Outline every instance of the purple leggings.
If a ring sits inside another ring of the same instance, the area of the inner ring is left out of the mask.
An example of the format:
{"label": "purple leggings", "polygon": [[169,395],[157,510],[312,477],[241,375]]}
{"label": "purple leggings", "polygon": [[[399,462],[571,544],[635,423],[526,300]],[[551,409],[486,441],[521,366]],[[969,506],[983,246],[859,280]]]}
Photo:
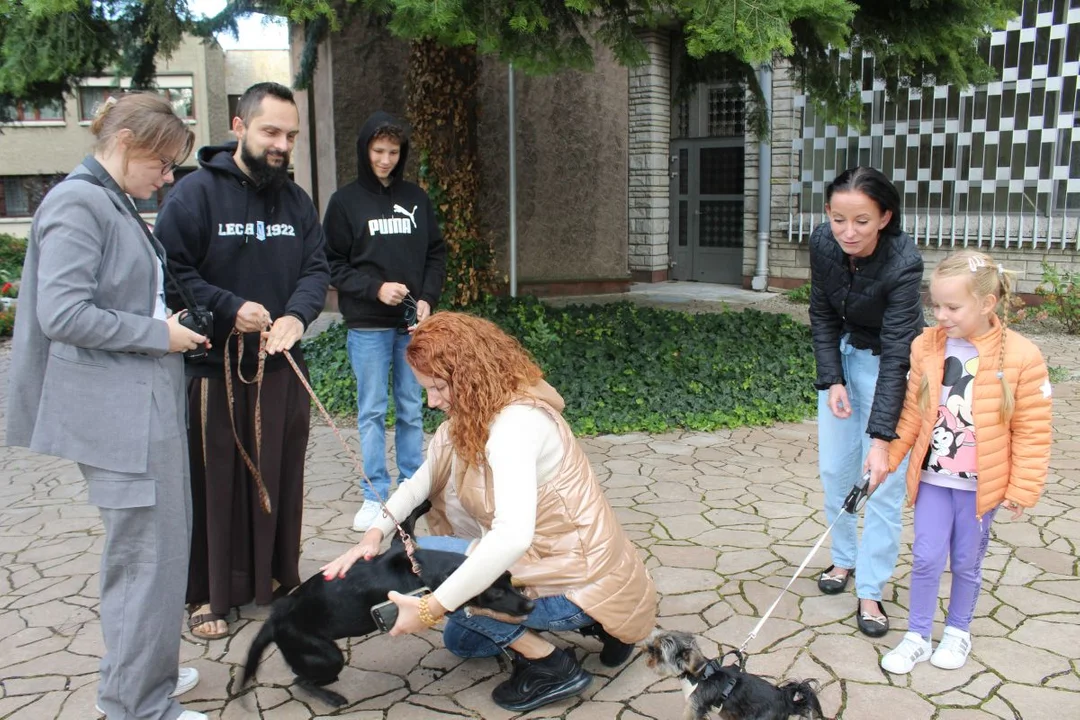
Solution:
{"label": "purple leggings", "polygon": [[940,578],[949,556],[952,581],[946,625],[967,632],[972,620],[982,581],[982,563],[986,552],[994,511],[986,512],[981,521],[976,517],[975,492],[920,483],[915,505],[913,561],[910,590],[909,630],[930,639],[937,602]]}

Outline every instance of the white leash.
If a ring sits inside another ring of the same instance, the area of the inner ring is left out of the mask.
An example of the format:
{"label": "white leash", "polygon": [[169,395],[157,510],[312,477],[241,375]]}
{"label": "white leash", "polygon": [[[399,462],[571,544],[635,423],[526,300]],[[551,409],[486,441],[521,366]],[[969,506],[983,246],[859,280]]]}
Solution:
{"label": "white leash", "polygon": [[869,479],[869,472],[867,472],[848,494],[836,518],[814,545],[779,595],[764,614],[738,649],[739,654],[743,654],[749,643],[753,640],[774,611],[783,597],[806,567],[845,512],[856,514],[861,507],[859,503],[860,499],[869,497],[867,490]]}

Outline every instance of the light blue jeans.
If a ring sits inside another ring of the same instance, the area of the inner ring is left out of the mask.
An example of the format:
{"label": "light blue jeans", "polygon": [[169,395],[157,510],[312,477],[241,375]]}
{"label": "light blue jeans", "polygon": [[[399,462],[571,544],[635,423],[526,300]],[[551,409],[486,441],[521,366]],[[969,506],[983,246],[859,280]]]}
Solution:
{"label": "light blue jeans", "polygon": [[[501,654],[506,647],[524,635],[527,629],[556,632],[569,631],[593,625],[595,621],[583,610],[564,596],[552,596],[536,599],[533,610],[520,626],[480,616],[467,617],[462,608],[449,613],[443,633],[444,645],[453,655],[464,658],[492,657]],[[471,540],[446,536],[425,536],[417,539],[418,546],[425,549],[439,550],[464,554]]]}
{"label": "light blue jeans", "polygon": [[[870,438],[866,431],[873,402],[879,368],[879,358],[868,349],[862,350],[851,347],[846,336],[840,342],[842,366],[852,413],[847,419],[835,418],[828,406],[828,390],[819,391],[818,405],[819,468],[824,490],[827,523],[832,524],[841,512],[844,499],[862,475],[862,466],[870,447]],[[897,470],[888,476],[865,504],[863,533],[860,542],[857,536],[857,517],[845,512],[832,531],[832,564],[841,568],[855,568],[856,593],[860,599],[881,600],[884,586],[892,576],[898,556],[902,508],[906,493],[906,471],[908,461],[906,457]]]}
{"label": "light blue jeans", "polygon": [[[405,351],[411,337],[394,329],[380,330],[350,330],[347,335],[347,352],[357,382],[358,398],[358,425],[364,472],[384,500],[388,497],[390,482],[386,461],[386,417],[388,406],[388,386],[391,370],[395,411],[395,446],[399,480],[411,478],[423,462],[422,388],[405,359]],[[368,484],[361,481],[365,500],[377,500]]]}

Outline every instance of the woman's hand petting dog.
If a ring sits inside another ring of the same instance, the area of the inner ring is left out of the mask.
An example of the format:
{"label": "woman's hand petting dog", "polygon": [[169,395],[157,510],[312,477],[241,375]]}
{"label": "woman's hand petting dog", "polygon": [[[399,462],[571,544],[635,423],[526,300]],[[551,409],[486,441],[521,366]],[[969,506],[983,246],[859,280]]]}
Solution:
{"label": "woman's hand petting dog", "polygon": [[[413,634],[429,629],[429,625],[425,624],[420,618],[419,609],[421,599],[415,596],[402,594],[396,591],[390,591],[387,596],[398,608],[398,617],[393,628],[389,632],[390,636]],[[446,610],[432,594],[427,594],[428,609],[434,619],[440,619],[446,614]]]}
{"label": "woman's hand petting dog", "polygon": [[327,581],[345,577],[349,569],[360,559],[369,561],[378,555],[383,537],[382,531],[376,528],[371,528],[365,533],[360,542],[338,557],[320,568]]}

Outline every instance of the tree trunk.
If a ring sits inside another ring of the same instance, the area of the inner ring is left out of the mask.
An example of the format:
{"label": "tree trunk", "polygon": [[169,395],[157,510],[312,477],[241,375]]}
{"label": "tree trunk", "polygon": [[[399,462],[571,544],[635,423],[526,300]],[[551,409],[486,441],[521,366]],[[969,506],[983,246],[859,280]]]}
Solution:
{"label": "tree trunk", "polygon": [[465,306],[494,290],[496,284],[493,246],[490,238],[481,233],[476,210],[480,184],[477,156],[477,89],[478,65],[475,49],[471,47],[446,48],[431,40],[422,40],[411,43],[407,87],[407,109],[413,128],[410,144],[418,152],[420,182],[431,197],[440,220],[447,247],[447,278],[442,297],[443,305]]}

